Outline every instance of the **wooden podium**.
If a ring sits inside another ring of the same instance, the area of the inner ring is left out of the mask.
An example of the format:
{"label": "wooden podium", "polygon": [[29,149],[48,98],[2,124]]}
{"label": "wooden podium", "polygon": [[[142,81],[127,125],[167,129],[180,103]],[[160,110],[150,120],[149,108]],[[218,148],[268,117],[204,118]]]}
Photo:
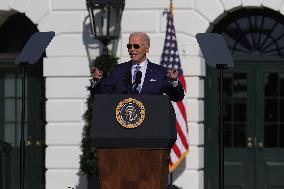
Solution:
{"label": "wooden podium", "polygon": [[[103,95],[94,95],[94,99],[92,119],[91,137],[94,144],[97,149],[99,174],[100,185],[100,189],[166,189],[167,183],[169,156],[169,152],[176,139],[175,114],[172,105],[167,96],[153,95]],[[130,108],[134,116],[136,115],[136,119],[129,119],[128,114]],[[135,128],[126,128],[131,125]],[[134,124],[138,122],[140,125]]]}

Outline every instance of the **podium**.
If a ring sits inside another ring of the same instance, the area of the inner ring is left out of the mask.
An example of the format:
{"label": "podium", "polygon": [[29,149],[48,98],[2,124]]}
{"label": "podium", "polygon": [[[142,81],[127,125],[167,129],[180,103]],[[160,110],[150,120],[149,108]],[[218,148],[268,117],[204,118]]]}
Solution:
{"label": "podium", "polygon": [[175,113],[171,102],[167,96],[163,95],[126,95],[99,94],[94,95],[93,106],[91,131],[90,136],[97,150],[99,174],[100,185],[100,189],[166,189],[168,172],[169,154],[171,148],[176,141]]}

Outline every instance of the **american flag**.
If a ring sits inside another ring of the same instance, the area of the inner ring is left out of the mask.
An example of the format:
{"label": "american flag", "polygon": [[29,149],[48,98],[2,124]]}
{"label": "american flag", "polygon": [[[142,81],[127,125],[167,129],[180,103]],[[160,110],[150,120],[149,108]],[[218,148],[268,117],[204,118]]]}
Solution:
{"label": "american flag", "polygon": [[[174,170],[185,157],[189,150],[188,131],[187,121],[186,116],[186,110],[184,102],[174,102],[172,103],[175,110],[176,115],[176,119],[177,139],[174,145],[171,150],[170,156],[171,158],[170,162],[169,167],[170,172],[175,171]],[[178,52],[177,43],[174,25],[172,11],[167,12],[167,13],[167,25],[163,51],[160,64],[168,68],[176,68],[179,74],[178,78],[182,84],[186,92],[186,84],[182,69]]]}

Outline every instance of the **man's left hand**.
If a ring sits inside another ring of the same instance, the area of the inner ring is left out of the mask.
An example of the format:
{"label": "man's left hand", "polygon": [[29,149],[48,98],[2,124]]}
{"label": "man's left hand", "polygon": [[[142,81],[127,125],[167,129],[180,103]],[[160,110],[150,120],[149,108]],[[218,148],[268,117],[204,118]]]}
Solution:
{"label": "man's left hand", "polygon": [[177,81],[178,75],[178,71],[175,69],[170,69],[172,70],[168,70],[167,75],[167,76],[170,80],[171,81]]}

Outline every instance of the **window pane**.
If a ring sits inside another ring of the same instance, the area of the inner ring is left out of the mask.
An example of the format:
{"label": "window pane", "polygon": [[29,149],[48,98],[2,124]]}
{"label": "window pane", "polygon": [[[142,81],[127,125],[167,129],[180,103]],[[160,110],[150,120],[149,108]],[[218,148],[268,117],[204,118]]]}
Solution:
{"label": "window pane", "polygon": [[17,92],[17,97],[21,97],[22,95],[22,83],[21,78],[17,78],[17,90],[16,88]]}
{"label": "window pane", "polygon": [[[22,101],[21,99],[17,99],[17,123],[21,122],[22,105]],[[28,115],[28,104],[26,99],[25,104],[25,121],[27,121]]]}
{"label": "window pane", "polygon": [[5,125],[4,123],[4,138],[5,142],[7,142],[11,144],[13,147],[15,144],[15,129],[14,124],[10,124],[6,123]]}
{"label": "window pane", "polygon": [[[22,95],[22,79],[21,78],[17,78],[17,97],[21,97]],[[27,79],[26,77],[25,84],[25,95],[27,98],[28,87],[27,82],[28,84]]]}
{"label": "window pane", "polygon": [[4,84],[4,97],[14,97],[15,95],[15,80],[14,75],[10,74],[6,74],[8,75],[5,75]]}
{"label": "window pane", "polygon": [[231,97],[232,95],[232,74],[228,73],[226,73],[225,75],[224,73],[223,80],[223,91],[224,97]]}
{"label": "window pane", "polygon": [[5,109],[4,107],[5,113],[5,121],[15,121],[15,100],[13,99],[5,99],[4,103]]}
{"label": "window pane", "polygon": [[246,73],[226,73],[225,76],[225,82],[224,86],[226,95],[224,95],[224,107],[223,111],[224,131],[224,142],[225,147],[246,147],[246,132],[247,110],[247,106],[246,102],[247,96],[247,77]]}
{"label": "window pane", "polygon": [[234,74],[233,89],[233,96],[236,97],[240,97],[245,98],[247,95],[247,83],[246,74],[244,73],[236,73]]}
{"label": "window pane", "polygon": [[278,117],[277,104],[277,99],[265,99],[265,105],[264,109],[265,107],[264,113],[265,111],[265,122],[276,122]]}
{"label": "window pane", "polygon": [[275,124],[265,124],[264,129],[264,146],[267,147],[277,147],[277,125]]}
{"label": "window pane", "polygon": [[246,147],[246,125],[244,124],[234,124],[234,147]]}
{"label": "window pane", "polygon": [[278,96],[278,74],[276,73],[268,73],[270,74],[265,74],[265,96],[268,97]]}
{"label": "window pane", "polygon": [[223,114],[223,121],[227,122],[231,122],[232,120],[232,104],[230,102],[226,102],[224,103]]}
{"label": "window pane", "polygon": [[246,121],[247,113],[246,115],[247,109],[246,109],[247,107],[246,100],[244,99],[237,99],[239,100],[235,100],[234,105],[234,121],[239,122],[244,122]]}

